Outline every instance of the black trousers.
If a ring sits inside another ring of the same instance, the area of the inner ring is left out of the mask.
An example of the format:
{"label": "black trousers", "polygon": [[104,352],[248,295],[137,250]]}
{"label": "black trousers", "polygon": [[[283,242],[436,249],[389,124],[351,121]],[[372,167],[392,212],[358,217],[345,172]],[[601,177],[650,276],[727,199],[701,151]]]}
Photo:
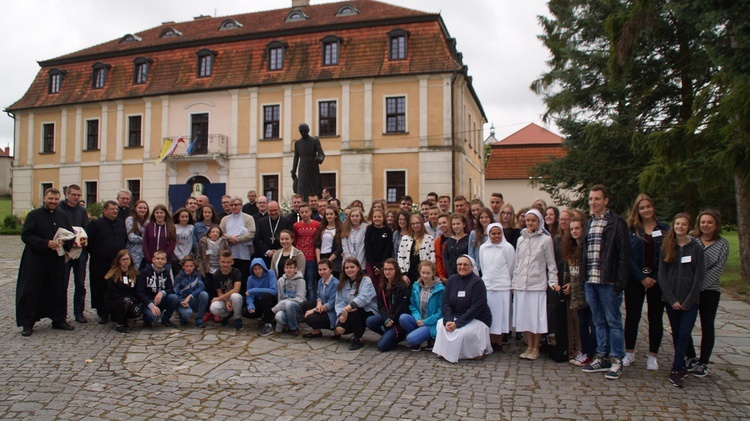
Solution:
{"label": "black trousers", "polygon": [[[721,294],[720,291],[708,290],[700,292],[699,311],[699,316],[701,323],[701,327],[702,335],[700,349],[700,363],[705,365],[709,363],[715,342],[715,321]],[[691,336],[686,354],[687,358],[692,358],[696,357],[696,352]]]}
{"label": "black trousers", "polygon": [[365,311],[363,308],[358,308],[357,311],[348,313],[346,322],[342,323],[337,320],[337,327],[341,327],[345,329],[344,334],[352,333],[355,339],[361,339],[365,332],[366,328],[366,319],[375,313]]}
{"label": "black trousers", "polygon": [[624,293],[626,314],[624,330],[625,344],[626,350],[635,350],[639,325],[641,318],[642,308],[645,300],[647,301],[649,336],[649,352],[656,354],[658,353],[663,337],[663,316],[665,309],[665,305],[662,301],[662,293],[658,283],[647,290],[640,282],[633,280],[629,280]]}
{"label": "black trousers", "polygon": [[[304,318],[305,323],[314,330],[331,329],[330,320],[328,316],[328,312],[322,313],[314,312],[308,316]],[[310,301],[305,301],[302,305],[302,310],[303,314],[308,311],[315,308],[318,302]]]}
{"label": "black trousers", "polygon": [[127,326],[127,321],[129,318],[133,318],[137,316],[136,311],[138,304],[137,299],[133,298],[126,297],[113,301],[106,302],[106,310],[118,324]]}
{"label": "black trousers", "polygon": [[272,309],[277,302],[277,297],[268,293],[264,293],[254,299],[255,313],[246,312],[246,307],[243,311],[243,314],[252,319],[260,317],[264,324],[269,324],[273,322],[274,316]]}

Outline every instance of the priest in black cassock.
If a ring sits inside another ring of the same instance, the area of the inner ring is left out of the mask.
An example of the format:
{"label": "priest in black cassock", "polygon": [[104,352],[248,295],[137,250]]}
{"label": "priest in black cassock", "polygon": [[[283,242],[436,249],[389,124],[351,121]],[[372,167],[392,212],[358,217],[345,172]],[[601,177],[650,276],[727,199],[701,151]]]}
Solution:
{"label": "priest in black cassock", "polygon": [[275,201],[268,202],[268,215],[260,218],[256,225],[256,232],[254,241],[256,257],[262,257],[268,266],[270,266],[271,259],[273,252],[281,247],[279,240],[279,235],[282,230],[293,230],[293,223],[289,218],[280,215],[280,207],[279,203]]}
{"label": "priest in black cassock", "polygon": [[[60,199],[60,191],[54,188],[45,190],[42,208],[35,209],[28,213],[23,226],[21,238],[25,245],[20,264],[16,292],[16,316],[17,326],[22,327],[22,336],[32,335],[35,322],[43,318],[51,318],[53,329],[70,330],[75,329],[66,321],[67,295],[64,275],[65,271],[65,257],[58,255],[58,249],[64,247],[62,242],[52,241],[59,227],[73,232],[64,213],[57,210]],[[69,249],[71,241],[64,246]]]}

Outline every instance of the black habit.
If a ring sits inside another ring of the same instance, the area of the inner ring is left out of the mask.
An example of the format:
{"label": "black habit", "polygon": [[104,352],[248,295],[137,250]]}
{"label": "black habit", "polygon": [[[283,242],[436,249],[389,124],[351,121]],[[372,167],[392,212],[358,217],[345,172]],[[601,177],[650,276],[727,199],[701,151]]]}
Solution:
{"label": "black habit", "polygon": [[21,259],[18,276],[16,295],[16,316],[17,326],[33,326],[35,322],[43,318],[49,318],[56,322],[66,322],[67,302],[67,294],[64,277],[65,267],[65,257],[58,255],[56,250],[48,249],[48,244],[60,227],[73,232],[64,213],[56,210],[49,210],[43,207],[29,212],[23,225],[21,238],[25,245]]}
{"label": "black habit", "polygon": [[293,228],[293,222],[288,218],[284,216],[279,216],[276,220],[271,220],[269,216],[265,216],[256,223],[256,232],[254,242],[256,257],[262,257],[269,267],[271,258],[266,256],[266,252],[270,250],[275,250],[281,248],[279,240],[279,235],[284,228],[292,232]]}
{"label": "black habit", "polygon": [[86,230],[88,235],[89,265],[91,297],[91,306],[96,309],[99,316],[107,315],[104,303],[104,296],[107,290],[105,276],[119,251],[126,248],[127,242],[127,235],[124,222],[118,218],[110,220],[105,217],[100,217],[89,224]]}

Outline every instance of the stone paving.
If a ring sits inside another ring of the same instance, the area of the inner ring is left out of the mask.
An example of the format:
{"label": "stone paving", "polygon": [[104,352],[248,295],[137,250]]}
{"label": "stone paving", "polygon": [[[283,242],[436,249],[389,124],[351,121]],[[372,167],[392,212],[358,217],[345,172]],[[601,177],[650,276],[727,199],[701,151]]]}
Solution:
{"label": "stone paving", "polygon": [[378,353],[371,331],[365,337],[366,348],[349,352],[347,341],[297,339],[286,335],[260,338],[252,320],[240,331],[211,324],[205,329],[142,329],[139,323],[128,336],[115,333],[112,325],[77,324],[74,332],[51,331],[48,319],[37,324],[34,335],[24,339],[15,325],[14,298],[18,263],[22,247],[19,237],[1,236],[0,241],[0,352],[0,418],[7,419],[277,419],[447,419],[746,419],[750,417],[750,306],[723,295],[717,323],[718,339],[709,375],[702,379],[690,377],[684,389],[674,388],[667,380],[672,343],[666,334],[658,373],[646,370],[645,316],[642,323],[636,364],[626,369],[620,381],[605,381],[602,373],[586,374],[569,364],[543,359],[532,362],[518,359],[522,346],[513,342],[503,352],[486,357],[483,361],[462,361],[454,366],[425,351],[415,353],[403,346],[390,353]]}

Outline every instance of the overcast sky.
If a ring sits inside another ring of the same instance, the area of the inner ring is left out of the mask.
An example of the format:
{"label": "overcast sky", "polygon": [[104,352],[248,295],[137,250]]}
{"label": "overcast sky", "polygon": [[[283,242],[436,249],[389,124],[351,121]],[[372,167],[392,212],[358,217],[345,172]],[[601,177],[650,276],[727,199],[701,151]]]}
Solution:
{"label": "overcast sky", "polygon": [[[156,26],[165,21],[186,21],[200,15],[222,16],[256,11],[291,7],[291,0],[140,0],[118,1],[86,0],[25,0],[3,2],[0,18],[0,37],[3,41],[0,47],[5,62],[0,68],[0,108],[4,109],[20,99],[39,71],[38,61],[49,59]],[[545,0],[467,0],[383,0],[386,2],[427,12],[440,13],[452,37],[457,38],[457,47],[462,53],[489,122],[485,127],[485,137],[489,135],[490,125],[494,123],[497,138],[501,139],[532,122],[542,125],[541,119],[544,109],[542,102],[528,87],[545,70],[548,53],[536,36],[542,32],[536,16],[547,13]],[[13,120],[6,115],[0,115],[0,147],[13,146]],[[329,1],[311,0],[313,5]]]}

